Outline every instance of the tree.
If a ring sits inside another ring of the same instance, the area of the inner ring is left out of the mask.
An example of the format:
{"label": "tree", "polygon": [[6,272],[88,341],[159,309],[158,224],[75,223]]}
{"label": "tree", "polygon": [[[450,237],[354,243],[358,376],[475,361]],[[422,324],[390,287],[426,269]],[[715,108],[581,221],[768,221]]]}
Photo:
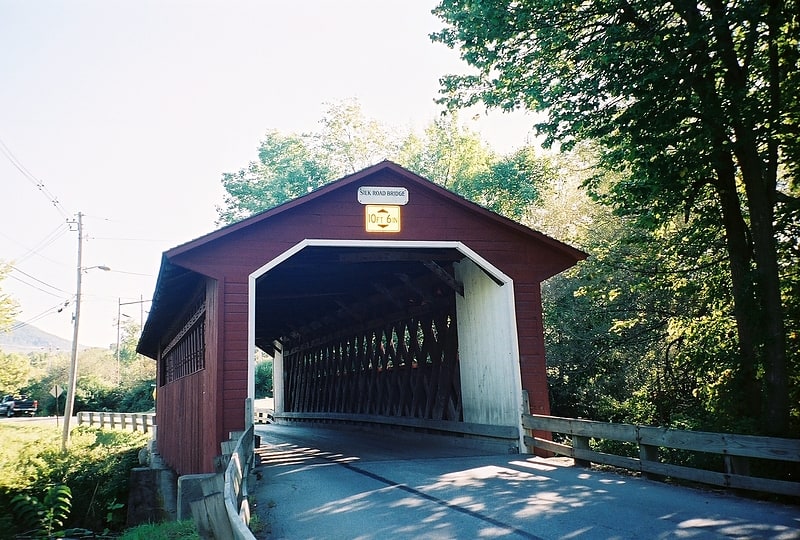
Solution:
{"label": "tree", "polygon": [[24,390],[27,386],[33,373],[29,359],[22,354],[14,353],[6,354],[0,351],[0,383],[0,396],[11,394],[18,394]]}
{"label": "tree", "polygon": [[125,319],[120,321],[120,331],[119,350],[115,351],[121,363],[125,365],[129,365],[142,356],[136,351],[141,331],[141,325],[131,319]]}
{"label": "tree", "polygon": [[[544,324],[552,412],[557,415],[711,431],[759,432],[736,376],[738,356],[735,345],[735,322],[732,315],[729,274],[720,263],[725,258],[724,237],[712,203],[698,209],[689,224],[679,217],[656,227],[642,227],[637,218],[613,215],[611,209],[590,199],[586,191],[579,188],[587,178],[605,174],[599,189],[619,181],[613,174],[586,167],[591,160],[592,147],[576,147],[560,159],[561,180],[546,193],[534,211],[534,227],[586,249],[592,256],[564,274],[552,278],[543,286]],[[790,372],[795,378],[799,374],[795,365]]]}
{"label": "tree", "polygon": [[701,206],[711,203],[725,238],[740,360],[737,375],[744,383],[745,395],[759,395],[766,425],[771,433],[786,434],[790,420],[786,342],[775,225],[776,208],[785,205],[796,210],[800,205],[786,188],[797,184],[800,150],[800,98],[798,69],[800,14],[789,0],[762,0],[735,3],[655,2],[650,0],[570,3],[499,0],[480,2],[444,0],[434,11],[448,26],[431,37],[461,51],[462,58],[478,70],[476,74],[443,77],[442,102],[453,108],[482,102],[505,110],[520,107],[547,112],[547,119],[537,126],[549,145],[559,141],[566,149],[579,140],[596,139],[603,145],[605,166],[628,173],[602,195],[622,214],[636,217],[642,226],[658,227],[681,215],[688,221]]}
{"label": "tree", "polygon": [[318,134],[310,136],[316,145],[318,156],[324,156],[324,160],[329,163],[334,176],[331,179],[353,173],[397,154],[395,138],[389,135],[388,129],[375,120],[365,116],[359,102],[355,98],[335,103],[327,103],[328,107],[321,121],[322,129]]}
{"label": "tree", "polygon": [[[0,332],[5,331],[10,327],[14,320],[14,316],[16,315],[17,305],[13,299],[7,295],[2,293],[2,289],[0,289]],[[11,270],[11,266],[0,261],[0,283]]]}
{"label": "tree", "polygon": [[492,163],[496,160],[496,156],[481,140],[479,136],[461,124],[457,113],[451,113],[434,120],[426,127],[421,137],[412,133],[407,136],[401,144],[397,159],[400,164],[420,175],[444,187],[464,195],[463,190],[472,183],[475,178],[490,173]]}
{"label": "tree", "polygon": [[549,157],[542,155],[532,146],[527,146],[510,155],[498,159],[491,164],[489,171],[482,172],[469,181],[456,185],[456,190],[465,197],[509,218],[524,222],[530,222],[533,210],[540,202],[543,190],[557,182],[558,170]]}
{"label": "tree", "polygon": [[313,153],[307,138],[293,135],[284,135],[276,131],[269,131],[259,146],[257,160],[235,173],[223,173],[222,183],[226,193],[223,206],[217,207],[220,223],[229,224],[297,197],[321,186],[334,177],[330,164]]}
{"label": "tree", "polygon": [[266,358],[256,362],[255,373],[255,398],[259,399],[267,397],[273,397],[273,393],[274,389],[273,384],[273,358]]}
{"label": "tree", "polygon": [[223,173],[222,183],[226,193],[223,205],[217,208],[220,223],[231,223],[305,194],[335,179],[387,158],[477,203],[509,217],[520,219],[527,215],[538,197],[541,186],[551,180],[555,170],[549,158],[539,154],[531,148],[524,148],[509,156],[499,157],[476,134],[460,123],[457,114],[447,114],[432,121],[421,136],[411,132],[400,139],[393,132],[376,121],[365,117],[356,101],[351,100],[329,106],[321,122],[322,128],[319,132],[300,135],[287,135],[270,130],[259,146],[258,159],[236,173]]}

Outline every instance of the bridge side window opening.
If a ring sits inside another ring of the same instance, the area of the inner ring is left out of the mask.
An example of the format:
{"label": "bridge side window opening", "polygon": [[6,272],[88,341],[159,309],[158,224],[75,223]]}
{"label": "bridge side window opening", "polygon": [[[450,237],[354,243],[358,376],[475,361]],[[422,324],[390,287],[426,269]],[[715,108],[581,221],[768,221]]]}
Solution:
{"label": "bridge side window opening", "polygon": [[196,303],[191,314],[170,342],[164,349],[161,356],[160,387],[179,379],[203,370],[205,366],[205,298]]}

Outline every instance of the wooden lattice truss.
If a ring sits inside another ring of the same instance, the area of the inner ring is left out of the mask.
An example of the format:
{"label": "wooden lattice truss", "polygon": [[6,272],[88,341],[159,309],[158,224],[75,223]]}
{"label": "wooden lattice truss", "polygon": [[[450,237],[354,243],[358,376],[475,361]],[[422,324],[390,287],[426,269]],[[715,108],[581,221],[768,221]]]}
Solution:
{"label": "wooden lattice truss", "polygon": [[[333,413],[403,417],[431,420],[463,421],[456,315],[456,294],[463,294],[463,285],[454,280],[452,263],[463,256],[451,250],[414,252],[395,249],[365,252],[320,250],[306,254],[272,275],[272,287],[265,287],[264,305],[283,306],[285,317],[279,317],[277,310],[263,316],[265,322],[281,321],[285,413]],[[300,309],[297,304],[306,298],[315,285],[316,300]],[[313,266],[326,269],[324,277],[302,273]],[[299,314],[312,312],[318,310],[318,316],[303,319]],[[294,296],[291,308],[279,302]]]}
{"label": "wooden lattice truss", "polygon": [[326,412],[407,417],[425,419],[463,421],[457,347],[457,328],[454,309],[387,323],[362,333],[304,349],[298,349],[284,359],[287,402],[287,412]]}

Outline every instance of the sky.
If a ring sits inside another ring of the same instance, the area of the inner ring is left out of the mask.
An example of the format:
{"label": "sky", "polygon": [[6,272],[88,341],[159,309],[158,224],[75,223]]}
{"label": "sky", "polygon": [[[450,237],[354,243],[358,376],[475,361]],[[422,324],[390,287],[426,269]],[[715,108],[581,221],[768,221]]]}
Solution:
{"label": "sky", "polygon": [[[19,305],[18,319],[71,341],[76,284],[78,237],[74,224],[79,211],[83,216],[82,296],[79,343],[104,348],[116,344],[118,313],[138,323],[147,316],[163,251],[218,229],[216,207],[223,203],[222,174],[239,170],[255,159],[258,143],[269,129],[287,133],[317,132],[326,104],[357,98],[366,116],[400,129],[421,129],[442,111],[436,100],[441,75],[470,71],[455,51],[428,39],[443,24],[430,13],[436,2],[425,0],[252,1],[84,0],[0,0],[0,260],[14,265],[11,272],[0,284],[0,293],[11,296]],[[463,116],[491,147],[504,154],[529,143],[533,121],[528,115],[480,111]]]}

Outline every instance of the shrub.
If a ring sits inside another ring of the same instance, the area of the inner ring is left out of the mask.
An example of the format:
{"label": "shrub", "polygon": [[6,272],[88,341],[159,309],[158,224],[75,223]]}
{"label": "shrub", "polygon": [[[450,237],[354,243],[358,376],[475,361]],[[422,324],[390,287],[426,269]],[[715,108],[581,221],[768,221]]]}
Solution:
{"label": "shrub", "polygon": [[[53,427],[18,427],[8,424],[0,426],[0,438],[5,441],[0,450],[0,508],[10,508],[11,500],[18,495],[24,495],[42,501],[53,486],[61,485],[68,486],[72,495],[72,509],[63,526],[85,528],[97,531],[121,529],[124,525],[126,513],[123,503],[127,502],[130,470],[138,465],[138,452],[147,443],[148,435],[123,431],[112,431],[80,426],[72,430],[70,449],[66,452],[61,451],[60,429]],[[0,518],[1,534],[22,532],[24,526],[15,518],[4,520]]]}

